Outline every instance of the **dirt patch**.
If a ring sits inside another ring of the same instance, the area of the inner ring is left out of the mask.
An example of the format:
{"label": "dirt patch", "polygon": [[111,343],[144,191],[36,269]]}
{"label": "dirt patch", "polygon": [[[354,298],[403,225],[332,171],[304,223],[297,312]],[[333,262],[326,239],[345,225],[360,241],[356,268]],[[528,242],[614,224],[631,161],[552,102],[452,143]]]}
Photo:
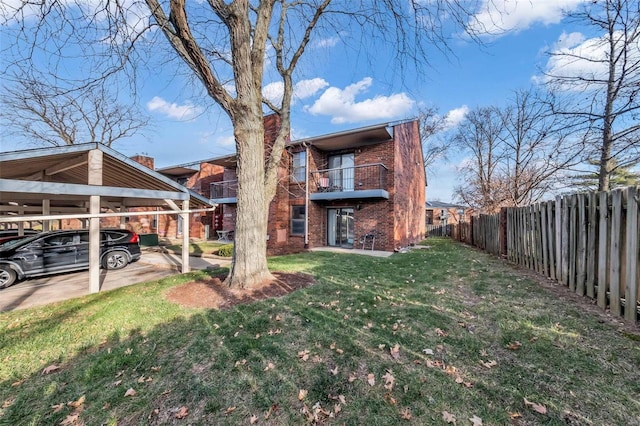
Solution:
{"label": "dirt patch", "polygon": [[264,299],[283,296],[299,289],[305,288],[316,283],[311,275],[299,273],[289,273],[275,272],[274,275],[276,279],[250,289],[231,289],[223,284],[225,277],[217,277],[202,281],[189,282],[171,289],[166,293],[166,298],[170,301],[187,307],[221,309],[227,309],[238,304],[245,304]]}

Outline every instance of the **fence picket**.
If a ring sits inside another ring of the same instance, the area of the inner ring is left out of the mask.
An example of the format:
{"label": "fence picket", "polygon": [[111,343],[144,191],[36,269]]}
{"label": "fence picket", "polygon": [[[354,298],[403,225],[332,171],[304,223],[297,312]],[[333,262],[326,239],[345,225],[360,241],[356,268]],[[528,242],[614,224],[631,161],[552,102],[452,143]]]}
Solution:
{"label": "fence picket", "polygon": [[639,250],[639,229],[640,231],[638,208],[639,210],[638,187],[630,187],[626,189],[627,210],[626,221],[626,258],[625,295],[625,318],[630,321],[635,321],[637,313],[637,303],[640,302],[640,295],[638,291],[638,286],[639,278],[638,274]]}
{"label": "fence picket", "polygon": [[608,258],[608,250],[609,228],[608,224],[609,212],[608,204],[609,194],[606,192],[599,192],[599,227],[598,250],[598,281],[597,294],[598,306],[604,309],[607,307],[608,303],[607,294],[608,286],[608,282],[607,278],[608,274],[607,262]]}
{"label": "fence picket", "polygon": [[577,216],[576,253],[576,293],[582,296],[585,294],[586,264],[586,234],[587,230],[585,209],[586,207],[586,194],[578,194]]}
{"label": "fence picket", "polygon": [[588,196],[587,242],[586,277],[586,293],[588,297],[593,298],[595,297],[595,292],[594,288],[596,273],[596,243],[597,239],[596,228],[597,215],[596,204],[597,196],[595,192],[590,192]]}
{"label": "fence picket", "polygon": [[620,242],[621,236],[620,232],[622,216],[622,192],[619,190],[613,190],[612,195],[611,226],[611,232],[610,255],[609,259],[610,263],[609,274],[609,290],[610,294],[609,299],[610,309],[613,314],[619,316],[621,312],[620,289],[620,252],[621,246]]}

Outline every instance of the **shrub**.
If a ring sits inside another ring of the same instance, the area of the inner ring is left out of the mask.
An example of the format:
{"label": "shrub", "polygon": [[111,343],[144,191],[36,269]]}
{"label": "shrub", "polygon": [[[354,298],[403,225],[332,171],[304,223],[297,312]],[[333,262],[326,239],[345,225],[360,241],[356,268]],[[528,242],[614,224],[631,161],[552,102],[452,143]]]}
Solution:
{"label": "shrub", "polygon": [[219,247],[218,251],[218,255],[224,257],[231,257],[233,256],[234,246],[233,244],[227,244],[220,247]]}

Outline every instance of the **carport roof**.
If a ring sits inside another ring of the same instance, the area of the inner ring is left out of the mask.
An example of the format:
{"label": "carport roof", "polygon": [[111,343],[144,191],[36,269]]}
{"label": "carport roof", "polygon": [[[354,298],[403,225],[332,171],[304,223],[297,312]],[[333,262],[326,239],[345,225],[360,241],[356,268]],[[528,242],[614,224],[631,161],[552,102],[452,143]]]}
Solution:
{"label": "carport roof", "polygon": [[[189,200],[190,208],[211,207],[209,200],[191,191],[166,177],[99,143],[83,144],[0,153],[0,205],[41,205],[43,199],[49,199],[52,207],[83,207],[89,195],[100,195],[103,203],[132,207],[166,206],[166,200]],[[89,153],[93,150],[102,151],[102,185],[89,185]]]}

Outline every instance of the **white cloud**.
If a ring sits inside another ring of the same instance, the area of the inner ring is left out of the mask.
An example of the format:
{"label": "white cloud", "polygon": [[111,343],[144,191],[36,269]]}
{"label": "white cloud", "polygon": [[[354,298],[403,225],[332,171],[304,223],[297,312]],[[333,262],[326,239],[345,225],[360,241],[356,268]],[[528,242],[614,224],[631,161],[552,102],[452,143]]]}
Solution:
{"label": "white cloud", "polygon": [[466,116],[469,111],[468,105],[464,105],[460,107],[452,110],[451,110],[446,114],[445,119],[445,130],[448,130],[457,127],[459,124]]}
{"label": "white cloud", "polygon": [[[294,85],[292,103],[300,99],[304,99],[314,95],[319,91],[330,84],[321,78],[313,78],[315,79],[302,80]],[[267,84],[262,88],[263,96],[276,105],[280,105],[282,101],[284,86],[284,82],[275,82]]]}
{"label": "white cloud", "polygon": [[335,46],[339,43],[340,39],[339,37],[335,36],[334,37],[324,38],[317,41],[313,43],[313,47],[318,48],[330,48]]}
{"label": "white cloud", "polygon": [[328,82],[321,78],[315,78],[308,80],[303,80],[295,84],[294,90],[294,94],[295,98],[300,99],[304,99],[314,95],[319,91],[330,85]]}
{"label": "white cloud", "polygon": [[325,115],[332,116],[331,122],[335,124],[348,123],[378,119],[387,119],[399,117],[411,110],[415,102],[404,93],[400,93],[387,96],[377,96],[357,102],[356,95],[366,91],[372,84],[372,80],[369,76],[362,80],[343,89],[332,87],[328,88],[313,105],[305,107],[305,111],[315,115]]}
{"label": "white cloud", "polygon": [[517,32],[527,29],[537,22],[545,25],[556,24],[563,19],[564,11],[573,10],[587,0],[537,0],[533,1],[493,0],[484,0],[478,12],[473,16],[468,24],[470,30],[478,33],[499,36],[512,31]]}
{"label": "white cloud", "polygon": [[228,136],[221,136],[217,138],[216,143],[222,146],[235,146],[235,138],[232,134]]}
{"label": "white cloud", "polygon": [[284,87],[284,82],[274,82],[266,85],[262,88],[262,92],[263,96],[271,102],[276,105],[280,105],[282,101],[283,97]]}
{"label": "white cloud", "polygon": [[194,105],[190,102],[187,102],[181,106],[175,103],[170,103],[160,97],[156,96],[147,103],[148,111],[160,113],[172,119],[183,121],[187,121],[193,118],[202,112],[201,108]]}
{"label": "white cloud", "polygon": [[[550,84],[554,82],[552,76],[561,76],[566,78],[577,77],[583,77],[582,82],[575,82],[571,85],[566,81],[559,81],[556,88],[562,90],[589,90],[589,84],[584,82],[591,80],[606,80],[608,72],[608,61],[606,60],[608,52],[608,44],[605,37],[587,39],[580,33],[574,33],[569,34],[563,33],[555,44],[551,51],[551,55],[545,67],[545,76],[533,76],[533,82]],[[638,50],[629,49],[628,54],[631,60],[640,60],[640,54]],[[623,36],[622,32],[615,32],[613,37],[618,38]],[[595,83],[600,87],[602,83]]]}

